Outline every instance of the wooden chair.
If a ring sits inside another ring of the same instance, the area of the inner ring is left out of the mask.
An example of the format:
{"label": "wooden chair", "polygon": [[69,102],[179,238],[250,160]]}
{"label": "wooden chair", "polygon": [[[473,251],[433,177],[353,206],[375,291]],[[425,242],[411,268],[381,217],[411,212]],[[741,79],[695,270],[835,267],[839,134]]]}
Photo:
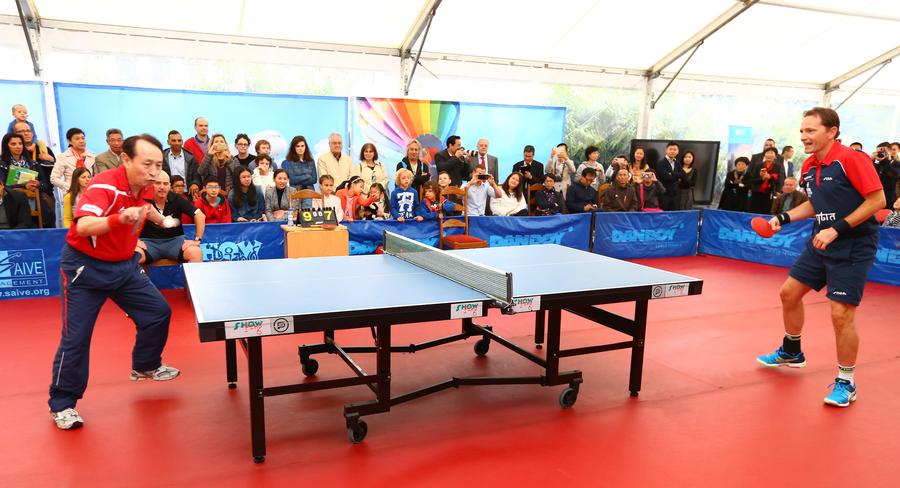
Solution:
{"label": "wooden chair", "polygon": [[529,185],[527,189],[528,191],[528,203],[529,215],[534,216],[536,213],[536,192],[540,191],[543,187],[543,184],[539,183],[534,183],[536,184]]}
{"label": "wooden chair", "polygon": [[[307,189],[304,189],[293,192],[290,196],[291,206],[293,206],[297,215],[294,215],[295,220],[299,214],[301,206],[301,200],[306,199],[316,199],[323,200],[322,194],[313,190]],[[324,200],[323,202],[322,201],[324,207]]]}
{"label": "wooden chair", "polygon": [[[440,214],[439,227],[439,245],[441,249],[460,249],[483,248],[488,247],[488,243],[484,240],[473,237],[468,234],[469,221],[467,206],[467,191],[455,186],[449,186],[441,192],[444,197],[455,196],[462,201],[462,205],[455,203],[455,211],[462,211],[462,221],[457,217],[445,217],[442,211]],[[464,228],[464,234],[444,235],[444,230],[451,228]]]}
{"label": "wooden chair", "polygon": [[43,219],[41,205],[40,190],[29,190],[25,188],[15,188],[15,190],[24,194],[27,200],[32,201],[34,205],[30,204],[31,209],[30,214],[32,218],[37,217],[38,224],[38,228],[43,228]]}
{"label": "wooden chair", "polygon": [[598,186],[596,201],[597,207],[601,209],[604,201],[605,195],[611,184],[609,181]]}

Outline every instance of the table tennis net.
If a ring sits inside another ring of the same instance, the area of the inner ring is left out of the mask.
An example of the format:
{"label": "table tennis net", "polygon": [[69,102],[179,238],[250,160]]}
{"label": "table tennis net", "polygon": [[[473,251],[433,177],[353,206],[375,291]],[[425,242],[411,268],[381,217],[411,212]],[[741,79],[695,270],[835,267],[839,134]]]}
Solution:
{"label": "table tennis net", "polygon": [[510,305],[512,298],[512,274],[492,267],[463,258],[391,232],[385,231],[384,236],[384,252],[467,287],[484,293],[504,305]]}

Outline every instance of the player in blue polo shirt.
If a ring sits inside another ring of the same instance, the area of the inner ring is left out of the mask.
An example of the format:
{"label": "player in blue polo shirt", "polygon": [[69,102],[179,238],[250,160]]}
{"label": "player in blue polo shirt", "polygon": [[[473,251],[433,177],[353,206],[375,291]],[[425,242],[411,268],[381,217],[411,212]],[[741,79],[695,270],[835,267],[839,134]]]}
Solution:
{"label": "player in blue polo shirt", "polygon": [[816,107],[804,113],[800,131],[805,153],[812,155],[803,163],[801,184],[811,200],[774,217],[768,222],[776,232],[792,221],[814,217],[816,220],[810,241],[789,272],[789,276],[781,288],[785,334],[782,346],[772,353],[758,357],[758,362],[769,367],[805,367],[805,358],[799,345],[804,321],[803,296],[812,289],[818,291],[827,285],[827,295],[831,304],[831,316],[837,344],[838,374],[831,393],[824,400],[827,405],[846,407],[856,400],[857,390],[854,377],[859,341],[854,321],[855,311],[861,300],[867,276],[874,261],[879,234],[874,214],[886,205],[883,189],[871,160],[863,153],[844,147],[837,140],[840,122],[837,112],[829,108]]}
{"label": "player in blue polo shirt", "polygon": [[[64,430],[81,427],[83,420],[75,409],[76,402],[82,398],[87,386],[91,337],[99,311],[107,299],[111,299],[132,318],[136,327],[136,337],[132,355],[131,380],[171,380],[178,376],[180,370],[161,364],[161,355],[167,340],[171,311],[168,304],[140,267],[135,249],[139,234],[134,231],[147,200],[153,197],[153,183],[162,167],[162,145],[150,135],[131,136],[123,142],[122,166],[95,176],[79,200],[61,257],[63,321],[61,339],[53,364],[49,403],[51,414],[57,426]],[[147,219],[162,225],[165,219],[160,213],[150,210]]]}

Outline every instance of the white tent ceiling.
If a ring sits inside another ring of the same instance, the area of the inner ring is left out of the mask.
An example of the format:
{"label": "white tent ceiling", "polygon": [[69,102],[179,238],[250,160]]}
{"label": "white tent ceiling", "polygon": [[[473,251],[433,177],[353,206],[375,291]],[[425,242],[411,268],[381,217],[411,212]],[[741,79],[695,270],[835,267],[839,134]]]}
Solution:
{"label": "white tent ceiling", "polygon": [[[683,75],[822,86],[879,56],[900,54],[900,5],[897,0],[762,0],[758,2],[725,0],[555,0],[338,0],[316,1],[267,0],[156,0],[152,2],[129,0],[12,0],[0,3],[0,15],[18,17],[16,1],[30,4],[44,26],[62,29],[76,25],[82,29],[149,35],[156,31],[183,31],[183,39],[206,35],[272,40],[274,46],[281,42],[299,42],[334,50],[347,49],[400,56],[403,45],[416,37],[432,5],[439,4],[424,45],[423,57],[557,64],[564,67],[643,74],[664,60],[674,60],[662,69],[670,75],[682,65],[697,37],[714,29],[683,69]],[[865,88],[900,93],[900,63],[889,63]],[[873,69],[843,83],[845,88],[865,81]],[[723,18],[740,11],[732,21],[723,23]],[[754,4],[740,13],[746,2]]]}

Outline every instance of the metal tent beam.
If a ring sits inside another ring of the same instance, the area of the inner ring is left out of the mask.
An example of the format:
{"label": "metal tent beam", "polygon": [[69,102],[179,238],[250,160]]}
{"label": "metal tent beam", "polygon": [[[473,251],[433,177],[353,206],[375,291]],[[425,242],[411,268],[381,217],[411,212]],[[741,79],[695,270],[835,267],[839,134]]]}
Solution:
{"label": "metal tent beam", "polygon": [[402,57],[409,57],[411,54],[411,50],[418,38],[422,35],[442,0],[428,0],[424,6],[402,42],[399,49],[399,55]]}
{"label": "metal tent beam", "polygon": [[34,75],[39,78],[42,72],[40,50],[40,20],[37,11],[31,0],[16,0],[19,17],[33,65]]}
{"label": "metal tent beam", "polygon": [[867,11],[864,9],[858,10],[840,9],[825,7],[814,5],[798,5],[788,1],[778,0],[761,0],[757,3],[764,5],[787,8],[805,11],[840,15],[861,18],[868,18],[877,20],[894,21],[900,21],[900,17],[887,14],[882,11]]}
{"label": "metal tent beam", "polygon": [[839,89],[842,84],[880,65],[883,66],[889,63],[895,58],[900,56],[900,45],[893,49],[880,55],[865,63],[833,79],[825,84],[825,91],[830,92]]}
{"label": "metal tent beam", "polygon": [[703,28],[651,66],[647,71],[647,76],[658,77],[661,71],[685,54],[695,48],[712,35],[759,1],[760,0],[744,0],[735,4]]}
{"label": "metal tent beam", "polygon": [[[401,66],[401,82],[403,90],[403,95],[407,96],[422,53],[425,41],[427,37],[435,15],[436,11],[442,0],[429,0],[423,8],[409,32],[401,45],[399,50]],[[413,61],[412,58],[412,47],[421,36],[421,40]]]}

